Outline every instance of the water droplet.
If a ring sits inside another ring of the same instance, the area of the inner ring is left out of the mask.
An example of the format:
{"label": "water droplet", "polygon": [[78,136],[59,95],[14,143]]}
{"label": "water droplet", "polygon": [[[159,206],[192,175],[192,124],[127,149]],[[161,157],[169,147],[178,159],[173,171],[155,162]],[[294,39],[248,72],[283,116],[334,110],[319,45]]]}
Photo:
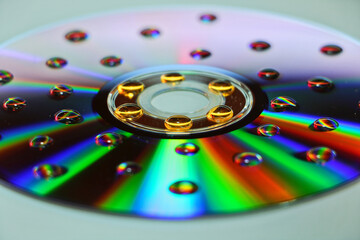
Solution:
{"label": "water droplet", "polygon": [[64,109],[55,113],[54,117],[56,122],[67,124],[74,124],[81,123],[83,120],[83,118],[80,113],[75,110],[69,109]]}
{"label": "water droplet", "polygon": [[211,53],[209,51],[202,49],[197,49],[195,50],[190,53],[191,57],[195,59],[196,60],[201,60],[207,58],[211,56]]}
{"label": "water droplet", "polygon": [[142,92],[144,89],[144,84],[140,82],[136,81],[127,81],[123,83],[117,86],[119,87],[117,87],[119,94],[120,94],[130,99],[131,99]]}
{"label": "water droplet", "polygon": [[207,119],[213,122],[217,123],[221,123],[229,121],[233,116],[233,110],[228,106],[224,105],[220,105],[211,109],[207,114]]}
{"label": "water droplet", "polygon": [[257,128],[257,134],[261,136],[272,137],[270,136],[278,135],[280,132],[280,128],[278,126],[271,124],[264,124],[266,125],[262,125]]}
{"label": "water droplet", "polygon": [[331,56],[336,55],[342,52],[343,50],[342,48],[336,45],[326,45],[321,48],[321,51],[323,54]]}
{"label": "water droplet", "polygon": [[256,42],[252,42],[250,45],[250,48],[256,51],[263,51],[268,49],[272,46],[270,44],[264,41],[254,41]]}
{"label": "water droplet", "polygon": [[271,100],[271,107],[273,110],[278,112],[296,110],[298,107],[296,101],[290,97],[280,96],[281,97],[277,97]]}
{"label": "water droplet", "polygon": [[212,92],[221,94],[225,97],[229,96],[230,95],[234,92],[235,88],[230,81],[226,80],[215,80],[209,83],[209,88]]}
{"label": "water droplet", "polygon": [[184,155],[191,156],[195,154],[199,151],[199,147],[196,145],[192,143],[184,143],[179,145],[178,145],[175,150],[178,154]]}
{"label": "water droplet", "polygon": [[4,70],[0,70],[0,85],[3,85],[9,82],[14,78],[13,74],[12,74],[9,72]]}
{"label": "water droplet", "polygon": [[64,59],[59,57],[53,57],[46,61],[46,65],[51,68],[55,69],[59,69],[65,67],[67,64],[67,60]]}
{"label": "water droplet", "polygon": [[121,105],[116,109],[115,114],[120,120],[125,121],[134,121],[138,119],[143,115],[143,111],[142,108],[137,105],[133,103],[126,103]]}
{"label": "water droplet", "polygon": [[100,146],[111,147],[116,146],[122,143],[123,141],[123,136],[118,134],[114,132],[106,132],[108,133],[103,133],[96,136],[95,140],[96,144]]}
{"label": "water droplet", "polygon": [[87,39],[88,38],[88,34],[86,32],[78,30],[73,30],[75,31],[72,31],[66,34],[65,37],[68,40],[72,42],[81,42]]}
{"label": "water droplet", "polygon": [[323,77],[318,77],[308,80],[308,87],[314,90],[314,91],[321,92],[325,92],[331,90],[333,87],[333,83],[330,79]]}
{"label": "water droplet", "polygon": [[120,163],[117,167],[117,174],[120,175],[133,175],[141,171],[141,169],[142,169],[140,165],[134,162],[122,162],[124,163]]}
{"label": "water droplet", "polygon": [[161,82],[164,83],[174,85],[176,85],[180,83],[185,80],[185,76],[182,75],[182,74],[174,72],[175,73],[167,73],[162,75],[161,78]]}
{"label": "water droplet", "polygon": [[65,174],[67,171],[67,169],[63,167],[57,165],[51,164],[45,164],[38,166],[34,167],[33,172],[33,173],[36,178],[45,179],[47,180],[53,178],[58,177]]}
{"label": "water droplet", "polygon": [[311,149],[306,152],[306,158],[308,161],[323,165],[327,162],[336,158],[336,152],[329,148],[325,147],[316,147]]}
{"label": "water droplet", "polygon": [[50,96],[57,99],[62,99],[66,98],[71,95],[72,95],[73,91],[72,87],[71,87],[67,85],[59,84],[61,85],[56,85],[50,89]]}
{"label": "water droplet", "polygon": [[160,36],[160,31],[158,29],[152,28],[147,28],[141,31],[141,35],[148,38],[156,38]]}
{"label": "water droplet", "polygon": [[201,22],[205,23],[209,23],[214,21],[218,18],[214,15],[212,14],[204,14],[200,16],[200,18]]}
{"label": "water droplet", "polygon": [[19,111],[26,107],[27,104],[25,100],[19,97],[12,97],[5,99],[5,101],[3,103],[3,109],[7,111],[13,111],[11,112]]}
{"label": "water droplet", "polygon": [[269,68],[265,69],[264,69],[259,72],[258,73],[258,77],[262,78],[260,79],[269,80],[277,80],[279,78],[280,74],[279,72],[273,69]]}
{"label": "water droplet", "polygon": [[336,129],[339,125],[339,123],[335,120],[331,118],[321,118],[314,121],[313,126],[315,130],[320,131],[331,131]]}
{"label": "water droplet", "polygon": [[186,194],[190,194],[194,193],[198,190],[198,186],[193,182],[189,181],[178,181],[174,183],[169,187],[169,189],[172,193],[186,195]]}
{"label": "water droplet", "polygon": [[29,146],[33,148],[37,148],[37,149],[41,150],[45,149],[49,147],[53,144],[53,139],[51,137],[42,135],[40,135],[32,138],[29,142]]}
{"label": "water droplet", "polygon": [[186,116],[180,115],[173,115],[175,116],[170,116],[170,117],[166,119],[164,123],[166,128],[170,130],[177,131],[184,131],[188,130],[192,127],[193,123],[191,119]]}
{"label": "water droplet", "polygon": [[250,166],[255,166],[260,164],[263,160],[261,156],[259,154],[251,152],[244,152],[235,155],[233,160],[235,164],[236,164],[247,167]]}
{"label": "water droplet", "polygon": [[123,63],[123,59],[119,57],[115,56],[109,56],[102,58],[100,62],[103,66],[110,67],[115,67]]}

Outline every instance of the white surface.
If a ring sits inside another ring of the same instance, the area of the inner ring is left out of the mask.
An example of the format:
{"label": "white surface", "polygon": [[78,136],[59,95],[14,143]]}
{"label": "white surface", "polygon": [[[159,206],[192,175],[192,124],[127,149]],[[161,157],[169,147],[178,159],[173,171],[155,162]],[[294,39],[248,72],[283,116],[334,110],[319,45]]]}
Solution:
{"label": "white surface", "polygon": [[[25,239],[29,240],[58,239],[76,240],[81,239],[91,240],[134,239],[146,239],[150,240],[205,239],[209,240],[222,238],[251,240],[256,239],[281,239],[354,240],[360,239],[360,181],[335,191],[288,207],[272,209],[255,213],[234,216],[198,219],[189,221],[180,221],[171,222],[105,215],[54,205],[28,197],[0,186],[0,240],[16,240]],[[360,22],[360,0],[305,0],[297,1],[275,0],[255,0],[251,1],[241,0],[234,1],[204,0],[195,1],[185,0],[178,2],[166,0],[100,1],[76,1],[72,0],[54,1],[34,0],[30,1],[0,0],[0,42],[4,41],[23,32],[45,24],[83,15],[126,7],[151,6],[180,3],[185,4],[196,3],[218,4],[230,6],[236,6],[266,10],[314,21],[333,27],[354,37],[360,39],[360,31],[358,27]]]}

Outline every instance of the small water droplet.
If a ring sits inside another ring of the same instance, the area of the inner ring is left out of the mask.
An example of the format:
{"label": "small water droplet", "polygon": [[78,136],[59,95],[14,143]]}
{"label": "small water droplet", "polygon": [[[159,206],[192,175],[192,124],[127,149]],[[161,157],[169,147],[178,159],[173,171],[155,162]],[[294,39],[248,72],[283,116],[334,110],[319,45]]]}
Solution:
{"label": "small water droplet", "polygon": [[134,162],[122,162],[124,163],[120,163],[117,167],[117,174],[120,175],[133,175],[141,171],[141,169],[142,169],[140,165]]}
{"label": "small water droplet", "polygon": [[29,142],[29,146],[33,148],[37,148],[37,149],[41,150],[45,149],[49,147],[53,144],[53,139],[51,137],[42,135],[40,135],[33,137]]}
{"label": "small water droplet", "polygon": [[130,99],[131,99],[142,92],[144,89],[144,84],[140,82],[136,81],[127,81],[123,83],[117,86],[119,87],[117,87],[119,94],[120,94]]}
{"label": "small water droplet", "polygon": [[120,120],[125,121],[134,121],[138,119],[143,115],[143,111],[141,107],[140,108],[137,104],[131,103],[126,103],[121,105],[115,110],[115,114]]}
{"label": "small water droplet", "polygon": [[109,56],[102,58],[100,61],[100,62],[103,66],[110,67],[115,67],[122,64],[123,63],[123,59],[119,57],[115,56]]}
{"label": "small water droplet", "polygon": [[327,162],[336,158],[336,152],[331,149],[327,147],[314,147],[316,148],[312,148],[306,152],[306,158],[308,161],[323,165]]}
{"label": "small water droplet", "polygon": [[9,82],[14,78],[13,74],[9,72],[4,70],[0,70],[0,85],[3,85]]}
{"label": "small water droplet", "polygon": [[207,119],[213,122],[217,123],[221,123],[229,121],[233,116],[233,110],[228,106],[224,105],[220,105],[211,109],[207,114]]}
{"label": "small water droplet", "polygon": [[271,137],[272,136],[278,135],[280,132],[280,128],[278,126],[271,124],[264,124],[266,125],[262,125],[257,128],[257,134],[261,136]]}
{"label": "small water droplet", "polygon": [[184,143],[179,145],[178,145],[175,150],[178,154],[184,155],[191,156],[195,154],[199,151],[199,147],[196,145],[192,143]]}
{"label": "small water droplet", "polygon": [[177,85],[178,84],[185,80],[185,76],[179,73],[174,72],[172,73],[167,73],[162,75],[161,78],[161,82],[164,83],[173,85]]}
{"label": "small water droplet", "polygon": [[53,57],[46,61],[46,65],[51,68],[55,69],[59,69],[65,67],[67,64],[67,60],[64,59],[59,57]]}
{"label": "small water droplet", "polygon": [[196,60],[201,60],[207,58],[211,56],[211,53],[209,51],[202,49],[197,49],[195,50],[190,53],[191,57],[195,59]]}
{"label": "small water droplet", "polygon": [[281,96],[279,97],[277,97],[271,100],[271,107],[273,110],[278,112],[295,110],[299,107],[298,106],[295,100],[289,97]]}
{"label": "small water droplet", "polygon": [[172,193],[184,195],[195,193],[198,189],[198,187],[195,183],[190,181],[184,181],[186,180],[182,181],[178,181],[170,185],[169,189]]}
{"label": "small water droplet", "polygon": [[72,95],[73,91],[73,88],[67,85],[59,84],[60,85],[56,85],[50,89],[50,96],[57,99],[62,99],[66,98],[71,95]]}
{"label": "small water droplet", "polygon": [[33,173],[36,178],[42,179],[46,179],[46,180],[64,175],[67,171],[67,169],[63,167],[57,165],[51,164],[42,164],[44,165],[37,166],[33,168]]}
{"label": "small water droplet", "polygon": [[114,132],[106,132],[108,133],[103,133],[96,136],[95,140],[96,144],[100,146],[111,147],[116,146],[122,143],[123,141],[123,136],[118,134]]}
{"label": "small water droplet", "polygon": [[279,78],[280,74],[279,72],[273,69],[269,68],[265,69],[264,69],[259,72],[258,73],[258,77],[265,80],[277,80]]}
{"label": "small water droplet", "polygon": [[147,38],[158,38],[160,35],[160,31],[158,29],[154,28],[147,28],[141,31],[141,35]]}
{"label": "small water droplet", "polygon": [[192,127],[193,123],[191,119],[186,116],[180,115],[173,115],[175,116],[170,116],[170,117],[166,119],[164,123],[166,128],[170,130],[177,131],[184,131],[188,130]]}
{"label": "small water droplet", "polygon": [[80,113],[75,110],[71,109],[64,109],[55,113],[54,118],[56,122],[67,124],[74,124],[81,123],[83,120],[83,118]]}
{"label": "small water droplet", "polygon": [[308,80],[308,87],[315,91],[320,92],[325,92],[331,90],[333,87],[333,83],[330,79],[323,77],[318,77]]}
{"label": "small water droplet", "polygon": [[215,15],[211,14],[204,14],[200,16],[200,18],[201,22],[206,23],[214,22],[217,18]]}
{"label": "small water droplet", "polygon": [[263,160],[261,156],[259,154],[251,152],[244,152],[235,155],[233,160],[235,164],[236,164],[247,167],[250,166],[255,166],[260,164]]}
{"label": "small water droplet", "polygon": [[256,42],[252,42],[250,45],[250,48],[256,51],[263,51],[268,49],[272,46],[270,44],[264,41],[254,41]]}
{"label": "small water droplet", "polygon": [[331,118],[321,118],[316,120],[315,120],[313,124],[313,128],[318,131],[331,131],[336,129],[339,125],[339,123],[335,120]]}
{"label": "small water droplet", "polygon": [[234,92],[235,88],[231,82],[227,80],[215,80],[209,83],[209,87],[210,91],[214,92],[215,93],[221,94],[225,97],[229,96],[230,95]]}
{"label": "small water droplet", "polygon": [[19,111],[26,107],[27,103],[26,102],[23,98],[17,97],[12,97],[5,99],[3,103],[3,108],[4,110],[14,112]]}
{"label": "small water droplet", "polygon": [[336,55],[342,52],[343,50],[342,48],[336,45],[326,45],[324,46],[320,49],[323,54],[331,56]]}
{"label": "small water droplet", "polygon": [[72,31],[66,34],[65,37],[68,40],[72,42],[81,42],[87,39],[88,38],[88,34],[86,32],[79,30],[76,30]]}

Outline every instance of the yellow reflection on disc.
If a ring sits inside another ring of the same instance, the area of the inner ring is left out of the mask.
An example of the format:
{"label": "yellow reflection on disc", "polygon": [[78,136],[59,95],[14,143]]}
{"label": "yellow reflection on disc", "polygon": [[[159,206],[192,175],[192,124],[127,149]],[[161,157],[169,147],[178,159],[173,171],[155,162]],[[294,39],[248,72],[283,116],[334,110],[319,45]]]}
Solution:
{"label": "yellow reflection on disc", "polygon": [[119,94],[120,94],[130,99],[131,99],[140,93],[144,90],[144,84],[140,82],[136,81],[127,81],[119,85],[118,86],[118,90]]}
{"label": "yellow reflection on disc", "polygon": [[186,131],[190,129],[192,127],[193,123],[191,119],[186,116],[180,115],[173,115],[175,116],[170,116],[170,117],[166,119],[164,123],[166,128],[169,130],[176,131]]}
{"label": "yellow reflection on disc", "polygon": [[185,80],[185,76],[182,75],[182,74],[174,72],[175,73],[167,73],[162,75],[161,78],[161,82],[164,83],[174,85],[178,84]]}
{"label": "yellow reflection on disc", "polygon": [[233,116],[233,110],[229,107],[225,105],[220,105],[211,109],[207,114],[207,119],[213,122],[218,123],[223,123],[229,121]]}
{"label": "yellow reflection on disc", "polygon": [[142,108],[137,105],[133,103],[126,103],[121,105],[115,110],[115,114],[120,120],[125,121],[134,121],[138,119],[143,115],[143,111]]}
{"label": "yellow reflection on disc", "polygon": [[229,96],[230,95],[234,92],[235,88],[230,81],[224,80],[215,80],[209,83],[209,87],[210,91],[214,92],[215,93],[221,94],[225,97]]}

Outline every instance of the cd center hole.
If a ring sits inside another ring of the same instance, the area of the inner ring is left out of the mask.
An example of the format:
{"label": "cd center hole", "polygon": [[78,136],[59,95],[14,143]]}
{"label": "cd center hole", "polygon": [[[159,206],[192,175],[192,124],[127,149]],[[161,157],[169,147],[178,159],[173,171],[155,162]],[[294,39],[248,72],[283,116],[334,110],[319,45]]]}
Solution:
{"label": "cd center hole", "polygon": [[207,97],[199,93],[193,91],[179,90],[173,90],[175,91],[170,91],[162,93],[153,97],[151,103],[155,108],[161,111],[175,114],[186,113],[190,113],[198,111],[209,105],[209,101]]}

